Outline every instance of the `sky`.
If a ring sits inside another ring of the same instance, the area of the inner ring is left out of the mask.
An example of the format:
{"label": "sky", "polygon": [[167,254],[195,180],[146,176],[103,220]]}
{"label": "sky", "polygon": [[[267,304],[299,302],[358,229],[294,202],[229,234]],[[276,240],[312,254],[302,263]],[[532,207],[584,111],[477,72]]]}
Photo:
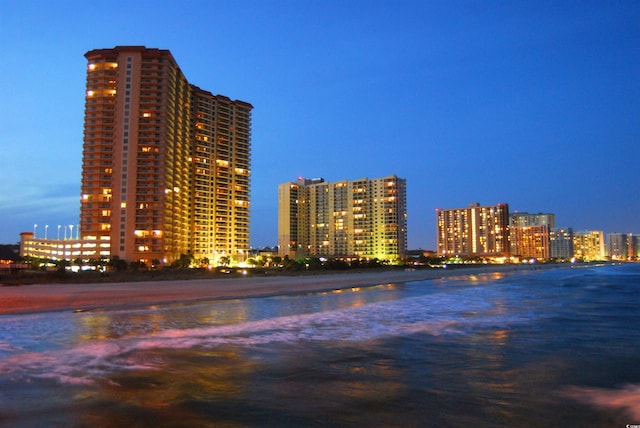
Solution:
{"label": "sky", "polygon": [[468,1],[356,0],[112,1],[108,2],[4,0],[0,5],[0,243],[17,243],[21,231],[34,231],[42,237],[47,223],[49,239],[59,225],[78,224],[79,217],[86,51],[123,45],[137,45],[170,50],[188,81],[208,91],[252,103],[251,246],[277,246],[277,185],[298,179],[323,177],[328,182],[395,175],[407,179],[408,248],[436,249],[435,209],[463,208],[476,201],[485,206],[508,202],[511,211],[555,213],[557,227],[640,234],[640,1]]}

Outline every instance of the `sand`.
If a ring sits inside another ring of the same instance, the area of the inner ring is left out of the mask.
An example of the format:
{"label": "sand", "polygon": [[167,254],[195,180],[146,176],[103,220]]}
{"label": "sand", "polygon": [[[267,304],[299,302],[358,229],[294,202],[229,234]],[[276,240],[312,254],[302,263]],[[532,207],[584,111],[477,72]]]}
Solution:
{"label": "sand", "polygon": [[211,279],[196,279],[177,281],[154,281],[87,284],[39,284],[20,286],[0,286],[0,315],[68,311],[80,312],[105,309],[123,309],[184,303],[205,302],[218,300],[326,291],[430,279],[445,277],[483,274],[517,270],[523,267],[491,266],[456,269],[428,269],[397,271],[380,271],[287,276],[215,278]]}

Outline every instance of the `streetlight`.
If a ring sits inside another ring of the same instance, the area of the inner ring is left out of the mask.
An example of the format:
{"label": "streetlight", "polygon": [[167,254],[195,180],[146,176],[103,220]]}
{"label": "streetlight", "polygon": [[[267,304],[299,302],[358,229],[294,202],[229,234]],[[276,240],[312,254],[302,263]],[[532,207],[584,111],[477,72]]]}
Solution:
{"label": "streetlight", "polygon": [[60,240],[60,233],[61,225],[58,225],[57,230],[57,240]]}
{"label": "streetlight", "polygon": [[65,224],[64,229],[64,240],[68,239],[67,238],[67,227]]}
{"label": "streetlight", "polygon": [[45,225],[45,234],[44,239],[47,240],[47,234],[49,225],[47,225],[49,224]]}
{"label": "streetlight", "polygon": [[73,231],[74,225],[69,225],[70,231],[70,239],[73,239]]}
{"label": "streetlight", "polygon": [[36,234],[37,226],[39,225],[35,224],[34,225],[34,232],[33,237],[35,240],[36,236]]}

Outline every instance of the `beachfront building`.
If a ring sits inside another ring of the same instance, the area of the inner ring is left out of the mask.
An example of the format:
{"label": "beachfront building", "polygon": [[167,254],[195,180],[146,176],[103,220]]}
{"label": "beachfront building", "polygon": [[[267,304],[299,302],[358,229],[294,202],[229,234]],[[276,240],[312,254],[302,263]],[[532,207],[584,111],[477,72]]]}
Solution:
{"label": "beachfront building", "polygon": [[550,234],[548,225],[535,225],[531,226],[510,226],[510,236],[511,256],[519,258],[521,260],[528,260],[533,259],[543,261],[550,259]]}
{"label": "beachfront building", "polygon": [[436,209],[437,241],[437,251],[439,256],[450,257],[480,257],[508,259],[510,255],[509,232],[509,208],[507,203],[500,203],[496,205],[482,206],[478,203],[472,203],[467,208],[445,209]]}
{"label": "beachfront building", "polygon": [[607,236],[607,256],[613,260],[634,260],[634,238],[633,234],[621,233],[609,233]]}
{"label": "beachfront building", "polygon": [[184,254],[191,254],[198,259],[207,259],[213,263],[223,255],[233,262],[245,259],[249,250],[249,219],[251,104],[210,93],[189,83],[169,51],[138,46],[118,46],[112,49],[100,49],[87,52],[87,79],[86,84],[80,220],[80,239],[110,244],[110,256],[130,261],[169,263]]}
{"label": "beachfront building", "polygon": [[557,260],[570,260],[574,257],[573,232],[573,228],[553,228],[550,233],[550,258]]}
{"label": "beachfront building", "polygon": [[385,177],[372,179],[346,180],[332,183],[326,182],[322,179],[299,179],[295,182],[282,183],[278,189],[278,234],[279,254],[293,258],[310,256],[319,257],[351,257],[363,259],[397,260],[405,255],[407,243],[406,180],[393,175]]}
{"label": "beachfront building", "polygon": [[631,233],[627,236],[629,236],[629,260],[638,260],[640,257],[640,235]]}
{"label": "beachfront building", "polygon": [[523,260],[528,259],[533,259],[543,261],[550,259],[550,231],[555,225],[555,215],[548,213],[540,213],[534,214],[523,212],[515,212],[510,214],[510,238],[511,256],[519,258]]}
{"label": "beachfront building", "polygon": [[597,230],[588,230],[584,231],[574,232],[574,255],[576,259],[586,261],[603,260],[606,258],[604,236],[604,232]]}

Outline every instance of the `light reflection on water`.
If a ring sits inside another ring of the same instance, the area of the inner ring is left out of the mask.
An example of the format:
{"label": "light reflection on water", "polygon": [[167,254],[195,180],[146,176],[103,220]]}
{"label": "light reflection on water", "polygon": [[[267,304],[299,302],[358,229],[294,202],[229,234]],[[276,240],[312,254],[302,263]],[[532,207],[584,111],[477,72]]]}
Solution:
{"label": "light reflection on water", "polygon": [[523,275],[496,274],[350,289],[333,292],[131,310],[2,317],[0,333],[0,425],[129,426],[455,426],[466,424],[486,426],[564,426],[568,421],[581,426],[621,425],[640,410],[640,367],[640,342],[637,287],[640,273],[630,267],[623,276],[614,268],[608,276],[596,271],[573,272],[565,270]]}

